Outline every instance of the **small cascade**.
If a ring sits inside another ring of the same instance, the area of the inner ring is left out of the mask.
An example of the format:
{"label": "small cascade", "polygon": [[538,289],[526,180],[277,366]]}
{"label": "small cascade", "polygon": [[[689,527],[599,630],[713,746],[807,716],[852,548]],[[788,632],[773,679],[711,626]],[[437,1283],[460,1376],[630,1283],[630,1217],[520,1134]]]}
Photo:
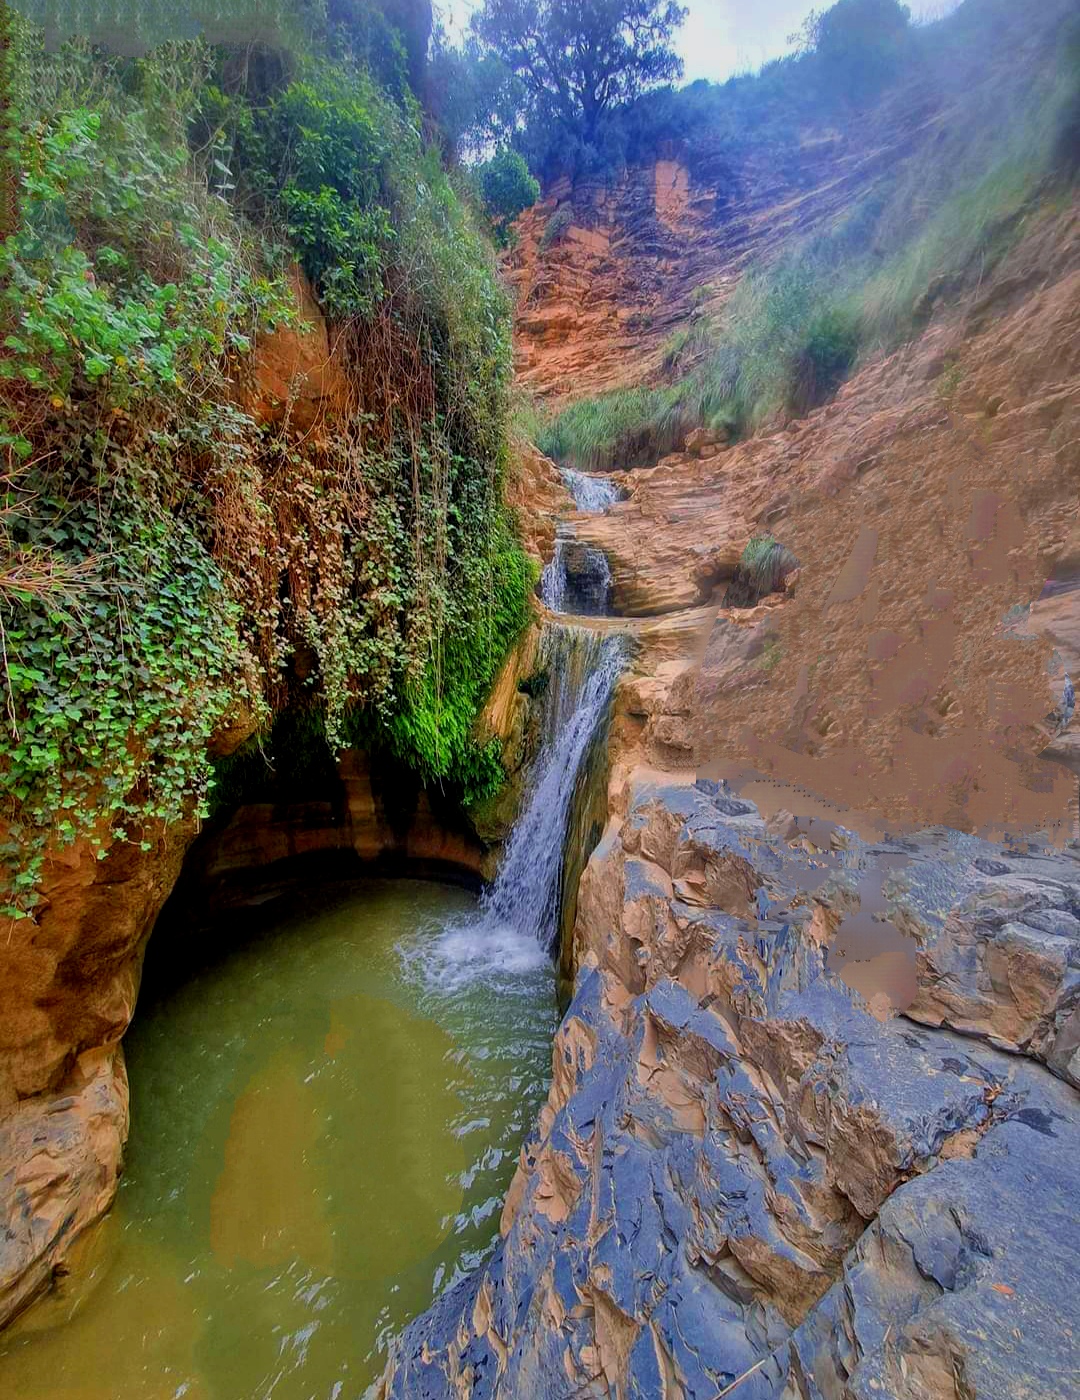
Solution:
{"label": "small cascade", "polygon": [[[612,578],[609,563],[603,551],[576,538],[571,525],[560,525],[557,531],[553,557],[541,575],[540,596],[545,605],[556,614],[583,616],[610,616]],[[573,498],[577,512],[584,514],[602,514],[621,499],[623,493],[609,476],[594,476],[568,468],[561,468],[562,479]]]}
{"label": "small cascade", "polygon": [[561,526],[556,538],[553,558],[541,574],[540,599],[554,613],[581,616],[610,616],[612,577],[607,557],[602,550],[578,540]]}
{"label": "small cascade", "polygon": [[565,557],[566,546],[571,540],[560,530],[556,537],[553,556],[542,572],[540,586],[540,597],[545,606],[555,614],[564,613],[567,588],[567,577]]}
{"label": "small cascade", "polygon": [[602,514],[622,498],[622,492],[610,476],[594,476],[568,468],[562,468],[561,473],[564,483],[572,496],[577,510],[582,513]]}
{"label": "small cascade", "polygon": [[614,689],[626,663],[626,643],[622,637],[604,637],[582,628],[552,626],[545,629],[541,644],[541,662],[550,679],[545,697],[542,746],[533,771],[524,807],[509,839],[496,880],[482,898],[483,919],[492,926],[508,926],[535,941],[546,952],[553,951],[559,920],[560,894],[568,829],[575,792],[590,745],[607,717]]}

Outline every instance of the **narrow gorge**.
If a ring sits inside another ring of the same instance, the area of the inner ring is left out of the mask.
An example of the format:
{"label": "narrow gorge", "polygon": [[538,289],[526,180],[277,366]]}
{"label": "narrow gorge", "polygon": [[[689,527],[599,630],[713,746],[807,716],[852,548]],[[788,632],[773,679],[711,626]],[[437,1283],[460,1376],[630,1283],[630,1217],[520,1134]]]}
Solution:
{"label": "narrow gorge", "polygon": [[[969,0],[925,16],[890,0],[839,0],[758,72],[678,87],[661,67],[595,115],[543,106],[488,0],[464,43],[414,0],[266,8],[256,40],[236,43],[232,11],[181,35],[155,15],[130,53],[110,32],[59,26],[30,0],[4,12],[8,80],[22,124],[18,219],[4,245],[7,337],[0,365],[0,624],[4,686],[0,1033],[0,1392],[24,1400],[310,1400],[1064,1400],[1079,1395],[1076,1184],[1080,1142],[1080,766],[1073,683],[1080,669],[1080,37],[1072,0]],[[542,32],[559,6],[521,2]]]}

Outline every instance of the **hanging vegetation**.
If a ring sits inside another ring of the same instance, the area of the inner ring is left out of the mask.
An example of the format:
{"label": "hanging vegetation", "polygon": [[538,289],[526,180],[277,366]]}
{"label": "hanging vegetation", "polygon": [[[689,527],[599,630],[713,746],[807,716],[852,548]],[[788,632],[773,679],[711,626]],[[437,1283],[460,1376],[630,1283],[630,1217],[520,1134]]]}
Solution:
{"label": "hanging vegetation", "polygon": [[[287,705],[313,707],[333,749],[353,741],[386,748],[426,782],[444,784],[467,802],[503,781],[497,753],[473,743],[473,724],[507,648],[525,623],[532,577],[501,498],[510,357],[508,308],[471,211],[422,135],[421,113],[409,90],[384,90],[335,31],[293,52],[251,58],[201,40],[161,45],[139,58],[110,57],[78,39],[47,55],[39,32],[15,21],[19,220],[2,246],[4,332],[0,368],[0,704],[2,902],[13,915],[30,912],[49,844],[88,837],[102,853],[113,839],[151,840],[154,825],[206,807],[213,775],[207,749],[215,732],[236,722],[263,727]],[[288,267],[298,260],[330,317],[346,398],[334,422],[307,433],[255,421],[240,390],[261,335],[299,320]]]}

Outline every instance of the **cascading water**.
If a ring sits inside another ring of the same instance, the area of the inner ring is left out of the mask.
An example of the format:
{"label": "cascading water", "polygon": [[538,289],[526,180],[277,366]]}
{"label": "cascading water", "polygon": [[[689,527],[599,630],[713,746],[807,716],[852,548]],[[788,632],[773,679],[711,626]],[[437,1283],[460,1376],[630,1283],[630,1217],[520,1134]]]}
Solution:
{"label": "cascading water", "polygon": [[612,576],[606,555],[599,549],[578,540],[564,527],[560,527],[556,538],[553,558],[543,571],[540,592],[541,600],[554,613],[581,616],[606,616],[610,614]]}
{"label": "cascading water", "polygon": [[603,513],[620,500],[622,493],[611,477],[605,476],[593,476],[568,468],[562,468],[561,473],[564,483],[571,494],[578,511],[584,513]]}
{"label": "cascading water", "polygon": [[546,629],[542,645],[543,661],[549,676],[543,745],[535,766],[524,809],[512,832],[496,880],[481,900],[485,916],[528,935],[550,953],[558,920],[559,893],[567,828],[574,792],[589,745],[605,717],[616,684],[626,662],[626,643],[622,637],[603,637],[582,628],[558,627]]}
{"label": "cascading water", "polygon": [[[541,601],[554,613],[582,616],[605,616],[610,614],[612,579],[609,563],[603,551],[576,539],[571,526],[560,526],[557,532],[553,558],[543,571],[540,590]],[[561,468],[561,474],[579,512],[585,514],[603,514],[621,498],[621,491],[610,477],[589,475],[569,468]]]}
{"label": "cascading water", "polygon": [[540,664],[549,679],[545,694],[541,748],[533,769],[523,809],[509,839],[497,877],[482,897],[479,917],[447,926],[434,951],[428,974],[444,986],[479,976],[498,979],[518,977],[528,966],[547,961],[553,952],[558,928],[566,842],[576,790],[591,746],[605,720],[613,692],[626,663],[626,638],[601,635],[584,628],[553,625],[546,628],[541,639]]}
{"label": "cascading water", "polygon": [[553,558],[544,568],[541,575],[540,592],[541,601],[552,612],[557,614],[566,612],[567,575],[565,557],[566,547],[570,538],[560,531],[556,537]]}

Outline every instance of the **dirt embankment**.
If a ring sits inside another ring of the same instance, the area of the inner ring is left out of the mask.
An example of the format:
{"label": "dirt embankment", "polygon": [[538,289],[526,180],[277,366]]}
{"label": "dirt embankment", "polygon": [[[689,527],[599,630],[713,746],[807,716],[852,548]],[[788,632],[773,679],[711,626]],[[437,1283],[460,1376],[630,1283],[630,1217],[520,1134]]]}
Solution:
{"label": "dirt embankment", "polygon": [[[627,745],[650,765],[792,785],[894,829],[942,822],[967,831],[1062,830],[1077,788],[1073,748],[1050,716],[1080,664],[1072,605],[1078,552],[1076,516],[1080,470],[1080,219],[1075,210],[1034,219],[1029,234],[988,285],[937,321],[920,340],[858,372],[832,404],[783,430],[701,456],[677,455],[648,470],[623,474],[630,496],[605,516],[578,522],[578,533],[608,552],[620,611],[662,623],[711,606],[662,687],[653,673],[626,690]],[[752,611],[718,608],[746,542],[761,531],[775,535],[801,562],[787,589]]]}

